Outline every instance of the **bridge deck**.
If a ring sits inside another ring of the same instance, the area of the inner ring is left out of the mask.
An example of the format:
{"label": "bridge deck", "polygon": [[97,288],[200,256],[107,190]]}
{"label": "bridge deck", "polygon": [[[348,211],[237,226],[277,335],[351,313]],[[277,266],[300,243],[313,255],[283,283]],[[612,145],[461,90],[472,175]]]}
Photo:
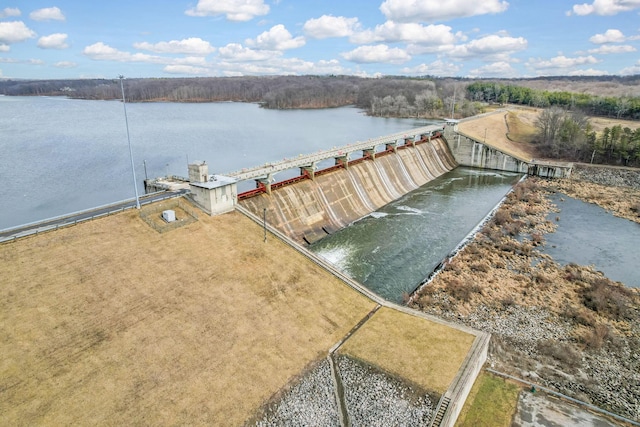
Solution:
{"label": "bridge deck", "polygon": [[351,144],[344,146],[307,155],[302,155],[292,159],[286,159],[256,167],[230,173],[224,175],[229,176],[241,181],[267,176],[268,174],[299,167],[309,166],[316,162],[328,159],[344,156],[353,152],[369,149],[384,144],[392,143],[400,139],[437,131],[442,131],[443,125],[431,125],[404,131],[406,132],[398,133]]}

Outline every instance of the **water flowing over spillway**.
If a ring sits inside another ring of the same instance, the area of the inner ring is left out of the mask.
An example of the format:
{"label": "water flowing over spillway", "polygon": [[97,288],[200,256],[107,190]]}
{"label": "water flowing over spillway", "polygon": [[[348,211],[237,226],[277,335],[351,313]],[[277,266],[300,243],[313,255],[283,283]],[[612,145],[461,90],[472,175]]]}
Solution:
{"label": "water flowing over spillway", "polygon": [[345,228],[311,245],[310,249],[330,261],[342,270],[388,300],[402,302],[403,293],[411,293],[493,208],[519,179],[521,175],[513,173],[459,167],[435,179]]}
{"label": "water flowing over spillway", "polygon": [[378,157],[374,160],[367,160],[340,170],[276,190],[270,195],[260,195],[239,202],[260,217],[266,208],[266,218],[268,222],[298,242],[313,242],[333,232],[416,189],[433,179],[455,168],[456,164],[444,140],[437,138],[428,142],[401,150],[394,154]]}

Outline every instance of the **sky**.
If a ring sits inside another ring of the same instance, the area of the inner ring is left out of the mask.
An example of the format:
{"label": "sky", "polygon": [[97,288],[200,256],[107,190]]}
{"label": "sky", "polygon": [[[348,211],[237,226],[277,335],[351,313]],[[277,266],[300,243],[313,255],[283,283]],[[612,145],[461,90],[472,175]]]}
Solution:
{"label": "sky", "polygon": [[0,0],[0,78],[49,79],[69,78],[160,77],[267,75],[352,75],[375,77],[383,75],[506,78],[564,75],[640,75],[640,0],[532,0],[127,0],[96,1],[86,0]]}

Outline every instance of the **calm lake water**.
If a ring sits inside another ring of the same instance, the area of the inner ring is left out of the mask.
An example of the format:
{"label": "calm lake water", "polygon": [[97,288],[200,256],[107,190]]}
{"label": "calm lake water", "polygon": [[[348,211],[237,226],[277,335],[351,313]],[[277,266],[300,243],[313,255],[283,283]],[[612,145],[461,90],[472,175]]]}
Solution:
{"label": "calm lake water", "polygon": [[[122,102],[72,100],[60,97],[0,97],[0,200],[0,229],[6,228],[134,197],[134,193]],[[128,120],[139,191],[143,194],[144,160],[149,178],[171,174],[187,176],[187,161],[206,160],[210,167],[210,173],[227,173],[240,169],[399,132],[432,123],[424,120],[375,118],[366,116],[356,108],[281,111],[261,109],[257,104],[235,103],[142,103],[127,105]]]}

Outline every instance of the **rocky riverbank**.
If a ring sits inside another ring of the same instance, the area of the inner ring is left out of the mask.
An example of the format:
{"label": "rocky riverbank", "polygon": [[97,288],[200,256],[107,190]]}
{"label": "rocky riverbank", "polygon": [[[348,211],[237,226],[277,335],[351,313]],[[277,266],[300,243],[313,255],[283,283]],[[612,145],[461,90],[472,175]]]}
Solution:
{"label": "rocky riverbank", "polygon": [[444,269],[434,280],[412,299],[413,307],[493,334],[489,360],[496,369],[531,379],[535,382],[633,419],[640,419],[640,295],[638,291],[613,282],[591,267],[574,265],[560,266],[537,249],[544,244],[546,233],[553,231],[556,224],[546,218],[555,208],[545,195],[559,190],[572,196],[587,194],[618,214],[640,222],[640,218],[633,208],[640,200],[640,191],[626,187],[614,188],[576,180],[550,181],[530,178],[517,186],[487,225]]}

